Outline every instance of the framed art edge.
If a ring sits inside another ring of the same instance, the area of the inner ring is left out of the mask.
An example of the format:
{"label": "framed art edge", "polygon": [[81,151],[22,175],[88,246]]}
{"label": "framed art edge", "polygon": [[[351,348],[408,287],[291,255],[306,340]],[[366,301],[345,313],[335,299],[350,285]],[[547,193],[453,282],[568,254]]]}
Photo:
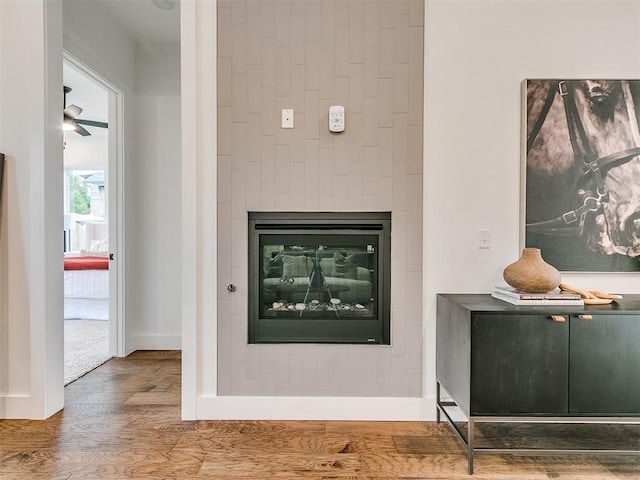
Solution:
{"label": "framed art edge", "polygon": [[2,201],[3,183],[4,160],[5,156],[3,153],[0,153],[0,206],[2,205]]}
{"label": "framed art edge", "polygon": [[527,85],[528,79],[526,78],[521,81],[520,93],[521,97],[520,121],[520,160],[519,183],[520,187],[519,192],[519,250],[524,249],[526,242],[526,170],[527,154],[526,150],[527,124]]}

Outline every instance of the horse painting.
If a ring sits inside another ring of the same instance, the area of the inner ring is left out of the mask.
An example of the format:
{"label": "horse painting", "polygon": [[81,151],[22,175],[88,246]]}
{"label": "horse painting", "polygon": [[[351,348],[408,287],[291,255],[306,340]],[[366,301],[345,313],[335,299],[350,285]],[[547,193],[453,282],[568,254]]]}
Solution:
{"label": "horse painting", "polygon": [[540,248],[546,261],[563,271],[640,271],[640,132],[638,126],[638,115],[640,104],[640,81],[614,80],[526,80],[526,225],[525,246]]}

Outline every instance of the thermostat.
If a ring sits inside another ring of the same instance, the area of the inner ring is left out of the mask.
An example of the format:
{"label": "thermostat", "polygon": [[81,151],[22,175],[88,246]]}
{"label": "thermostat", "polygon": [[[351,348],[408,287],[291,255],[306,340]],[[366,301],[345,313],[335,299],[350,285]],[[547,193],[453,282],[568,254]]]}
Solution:
{"label": "thermostat", "polygon": [[331,106],[329,109],[329,131],[334,132],[343,132],[345,128],[345,110],[343,106]]}

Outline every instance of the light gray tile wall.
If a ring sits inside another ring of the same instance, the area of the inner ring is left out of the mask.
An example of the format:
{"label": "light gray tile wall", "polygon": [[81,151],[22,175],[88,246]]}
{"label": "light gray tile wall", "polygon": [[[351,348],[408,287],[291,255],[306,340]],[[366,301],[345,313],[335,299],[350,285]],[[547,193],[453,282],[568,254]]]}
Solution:
{"label": "light gray tile wall", "polygon": [[[218,174],[219,324],[218,390],[220,395],[392,396],[420,396],[422,359],[422,200],[423,0],[218,0],[218,102]],[[392,346],[317,345],[247,345],[247,215],[247,211],[392,211]],[[332,135],[327,128],[329,105],[343,105],[346,110],[346,132]],[[281,108],[295,109],[295,129],[280,129]],[[238,290],[229,295],[224,288],[229,283],[237,284]]]}

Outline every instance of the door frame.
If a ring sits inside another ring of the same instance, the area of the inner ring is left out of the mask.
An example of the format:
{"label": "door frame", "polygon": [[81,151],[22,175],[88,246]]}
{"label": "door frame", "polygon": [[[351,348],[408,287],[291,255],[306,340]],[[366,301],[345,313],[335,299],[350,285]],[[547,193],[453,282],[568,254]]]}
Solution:
{"label": "door frame", "polygon": [[108,94],[108,160],[105,174],[108,186],[107,195],[107,210],[110,260],[109,271],[109,355],[116,357],[121,357],[125,355],[125,346],[124,335],[125,329],[124,300],[124,198],[123,194],[124,190],[124,94],[121,90],[67,51],[63,50],[63,62],[71,65],[105,89]]}

